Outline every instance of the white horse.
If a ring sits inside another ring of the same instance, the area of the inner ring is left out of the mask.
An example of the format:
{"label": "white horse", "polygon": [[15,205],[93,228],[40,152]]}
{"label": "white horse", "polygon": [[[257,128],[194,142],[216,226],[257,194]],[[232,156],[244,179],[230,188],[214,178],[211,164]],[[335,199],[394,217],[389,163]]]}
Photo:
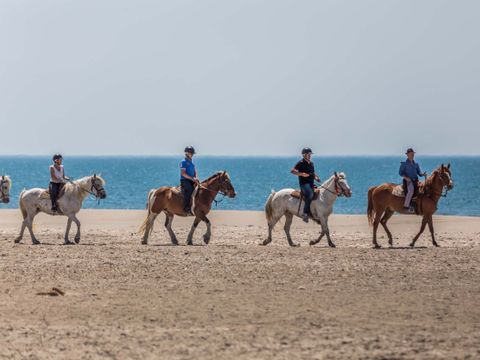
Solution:
{"label": "white horse", "polygon": [[33,232],[32,227],[34,218],[40,211],[50,215],[63,215],[68,217],[67,224],[64,240],[65,244],[73,244],[69,241],[68,237],[72,221],[77,225],[77,232],[74,239],[77,244],[80,242],[80,222],[76,216],[80,210],[85,199],[91,194],[100,199],[106,199],[106,192],[104,188],[105,182],[100,176],[95,175],[82,178],[65,184],[62,190],[63,195],[57,200],[59,211],[55,213],[51,211],[52,204],[48,193],[46,193],[45,189],[37,188],[22,191],[20,195],[19,206],[24,220],[22,224],[19,236],[15,239],[15,243],[19,243],[22,240],[25,228],[28,227],[31,237],[33,245],[40,244]]}
{"label": "white horse", "polygon": [[12,182],[9,176],[3,175],[2,175],[0,179],[0,201],[3,203],[9,203],[10,199],[10,187],[11,189]]}
{"label": "white horse", "polygon": [[[314,221],[320,224],[322,229],[319,239],[310,241],[310,245],[317,244],[325,234],[328,240],[328,244],[331,248],[335,246],[330,237],[328,225],[328,217],[332,212],[334,203],[338,196],[343,196],[350,197],[352,193],[347,181],[344,173],[336,173],[322,184],[318,190],[318,197],[311,202],[311,215]],[[286,219],[284,227],[288,242],[290,246],[299,246],[292,241],[290,234],[290,229],[294,215],[302,218],[304,202],[291,195],[298,190],[290,189],[283,189],[278,192],[272,191],[265,205],[265,209],[268,225],[268,238],[263,242],[263,246],[269,244],[272,240],[272,231],[276,223],[284,216]]]}

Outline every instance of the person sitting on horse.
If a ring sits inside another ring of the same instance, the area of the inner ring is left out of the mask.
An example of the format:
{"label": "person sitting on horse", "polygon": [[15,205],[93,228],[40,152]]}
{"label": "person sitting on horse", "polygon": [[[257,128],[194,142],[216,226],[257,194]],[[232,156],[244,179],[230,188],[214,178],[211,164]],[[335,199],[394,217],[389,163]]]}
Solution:
{"label": "person sitting on horse", "polygon": [[311,203],[314,197],[314,181],[320,181],[319,176],[315,172],[314,163],[311,161],[312,151],[311,149],[307,147],[302,150],[303,159],[298,162],[291,171],[291,173],[299,177],[299,183],[300,187],[305,203],[302,217],[304,222],[308,222],[309,218],[311,215],[311,208],[310,210]]}
{"label": "person sitting on horse", "polygon": [[51,210],[54,212],[58,212],[58,206],[57,202],[58,196],[62,188],[67,181],[69,181],[69,178],[65,176],[64,172],[64,168],[62,164],[63,158],[61,154],[55,154],[53,157],[53,164],[49,166],[51,180],[50,181],[49,189],[50,191],[50,197],[52,204]]}
{"label": "person sitting on horse", "polygon": [[415,209],[411,205],[411,201],[415,193],[418,192],[418,186],[419,176],[424,176],[427,174],[421,172],[420,167],[418,163],[414,161],[415,151],[411,148],[409,148],[406,153],[407,157],[406,161],[401,162],[399,171],[399,175],[403,177],[404,185],[407,190],[404,203],[404,208],[411,213],[415,212]]}
{"label": "person sitting on horse", "polygon": [[196,168],[192,160],[195,153],[195,149],[191,146],[185,148],[185,159],[180,163],[181,173],[180,180],[183,197],[183,209],[187,214],[191,214],[191,209],[190,205],[191,199],[195,186],[199,184]]}

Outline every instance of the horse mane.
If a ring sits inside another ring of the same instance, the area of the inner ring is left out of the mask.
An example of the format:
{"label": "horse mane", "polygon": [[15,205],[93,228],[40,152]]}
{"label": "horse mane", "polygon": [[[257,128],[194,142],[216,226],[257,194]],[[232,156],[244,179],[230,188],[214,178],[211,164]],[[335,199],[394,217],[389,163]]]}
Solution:
{"label": "horse mane", "polygon": [[[93,176],[94,175],[89,175],[91,176],[86,176],[76,180],[71,183],[67,183],[64,188],[65,194],[73,193],[77,188],[77,186],[80,186],[80,184],[84,184],[88,182]],[[96,175],[96,179],[97,179],[101,182],[102,186],[104,186],[106,182],[103,178],[98,175]]]}
{"label": "horse mane", "polygon": [[5,180],[9,185],[10,186],[12,185],[12,181],[10,177],[7,175],[2,175],[4,176],[0,176],[1,179],[2,177],[4,181]]}
{"label": "horse mane", "polygon": [[225,174],[228,179],[230,180],[230,178],[229,174],[225,171],[218,171],[206,179],[201,182],[201,183],[205,183],[221,175]]}

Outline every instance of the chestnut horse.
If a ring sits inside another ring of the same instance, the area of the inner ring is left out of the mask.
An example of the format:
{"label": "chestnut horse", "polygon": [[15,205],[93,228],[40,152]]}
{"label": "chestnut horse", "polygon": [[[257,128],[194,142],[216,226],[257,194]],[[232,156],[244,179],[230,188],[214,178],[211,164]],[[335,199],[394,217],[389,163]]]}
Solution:
{"label": "chestnut horse", "polygon": [[[443,193],[443,189],[451,190],[453,187],[453,182],[451,178],[450,163],[445,167],[442,163],[425,181],[420,184],[420,189],[424,189],[418,195],[416,200],[417,208],[417,214],[423,216],[421,228],[410,244],[412,248],[425,229],[426,225],[428,224],[434,246],[439,246],[435,239],[432,216],[436,212],[438,202]],[[368,204],[367,213],[369,224],[373,226],[373,244],[375,248],[381,248],[377,241],[377,230],[380,223],[387,233],[389,245],[393,247],[393,241],[391,233],[387,226],[387,222],[395,212],[403,213],[407,213],[404,208],[404,198],[394,195],[393,192],[398,185],[390,183],[386,183],[378,186],[371,187],[368,192]]]}
{"label": "chestnut horse", "polygon": [[[204,241],[207,245],[211,236],[211,224],[206,215],[210,212],[212,204],[217,194],[220,193],[231,198],[235,198],[236,194],[228,173],[224,171],[216,173],[199,184],[196,188],[192,196],[193,203],[192,210],[195,217],[193,224],[187,238],[187,245],[193,245],[192,239],[194,232],[200,221],[204,221],[207,227],[207,231],[204,235]],[[172,229],[172,223],[175,215],[182,216],[190,216],[183,211],[183,197],[179,188],[165,186],[150,191],[148,195],[147,206],[148,213],[146,218],[139,231],[144,233],[143,237],[142,244],[147,244],[149,236],[153,229],[153,225],[156,218],[160,213],[164,212],[166,216],[165,226],[170,236],[173,245],[179,245],[176,236]]]}

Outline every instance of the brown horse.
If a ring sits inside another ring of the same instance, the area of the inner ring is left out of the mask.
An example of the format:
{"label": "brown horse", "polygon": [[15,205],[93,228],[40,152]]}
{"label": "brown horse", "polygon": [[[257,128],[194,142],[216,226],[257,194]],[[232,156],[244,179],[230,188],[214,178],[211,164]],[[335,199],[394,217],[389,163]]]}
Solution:
{"label": "brown horse", "polygon": [[[450,163],[446,166],[442,165],[434,171],[420,186],[421,191],[416,200],[417,208],[417,215],[423,215],[422,225],[419,233],[415,236],[410,245],[412,247],[423,232],[428,224],[434,246],[439,246],[435,239],[432,216],[436,212],[438,202],[443,193],[443,189],[451,190],[453,187],[453,182],[451,178]],[[381,248],[377,241],[377,233],[378,225],[381,223],[387,234],[389,245],[393,247],[393,241],[391,233],[387,226],[387,222],[395,212],[404,213],[408,213],[404,208],[404,198],[393,194],[394,190],[398,185],[390,183],[386,183],[378,186],[371,187],[368,192],[368,204],[367,213],[369,224],[373,226],[373,243],[375,248]]]}
{"label": "brown horse", "polygon": [[[193,245],[192,240],[194,232],[200,221],[204,221],[207,227],[207,231],[204,235],[204,241],[207,245],[211,236],[211,224],[206,215],[210,212],[212,204],[217,194],[220,193],[231,198],[236,196],[234,188],[227,172],[223,171],[216,173],[199,184],[196,188],[192,196],[193,203],[192,210],[195,217],[193,224],[187,238],[187,245]],[[184,212],[183,205],[183,197],[179,188],[165,186],[150,191],[148,197],[147,206],[148,214],[139,231],[144,232],[142,244],[147,244],[148,238],[152,231],[154,222],[156,218],[160,213],[164,212],[166,216],[165,226],[170,236],[173,245],[179,245],[176,236],[172,229],[172,224],[174,216],[176,215],[185,217],[191,215]]]}

